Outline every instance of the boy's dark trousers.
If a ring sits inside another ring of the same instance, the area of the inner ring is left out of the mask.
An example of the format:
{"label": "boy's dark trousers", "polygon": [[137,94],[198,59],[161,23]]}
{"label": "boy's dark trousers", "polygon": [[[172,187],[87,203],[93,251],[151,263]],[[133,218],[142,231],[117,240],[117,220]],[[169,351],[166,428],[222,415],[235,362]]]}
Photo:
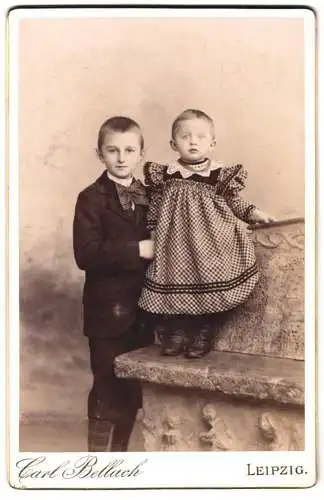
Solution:
{"label": "boy's dark trousers", "polygon": [[135,422],[138,409],[142,406],[142,395],[141,386],[138,380],[116,378],[113,369],[115,357],[125,352],[152,344],[153,340],[153,333],[147,330],[137,328],[135,332],[131,331],[125,335],[115,338],[90,338],[89,343],[91,368],[93,375],[93,384],[88,397],[88,451],[93,452],[108,451],[127,451],[129,441]]}

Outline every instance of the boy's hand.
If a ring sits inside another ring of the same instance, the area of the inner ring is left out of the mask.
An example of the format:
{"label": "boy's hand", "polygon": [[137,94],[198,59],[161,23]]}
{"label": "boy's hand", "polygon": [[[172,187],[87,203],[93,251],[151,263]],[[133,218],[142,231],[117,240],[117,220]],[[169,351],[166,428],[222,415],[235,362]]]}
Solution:
{"label": "boy's hand", "polygon": [[154,254],[154,244],[153,240],[148,239],[146,240],[139,241],[139,253],[141,258],[149,260],[153,258]]}
{"label": "boy's hand", "polygon": [[254,209],[249,216],[249,223],[266,223],[275,222],[276,220],[274,217],[258,209]]}

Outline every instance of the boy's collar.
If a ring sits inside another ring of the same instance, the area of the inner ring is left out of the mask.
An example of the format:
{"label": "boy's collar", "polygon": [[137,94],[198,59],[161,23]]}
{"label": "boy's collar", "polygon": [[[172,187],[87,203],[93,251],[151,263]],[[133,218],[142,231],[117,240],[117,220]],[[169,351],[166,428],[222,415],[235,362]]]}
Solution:
{"label": "boy's collar", "polygon": [[106,171],[107,177],[112,181],[117,184],[119,184],[123,186],[128,187],[133,183],[134,179],[133,175],[131,178],[123,179],[121,179],[117,177],[110,173],[111,172]]}
{"label": "boy's collar", "polygon": [[108,178],[107,174],[107,170],[104,170],[97,180],[95,181],[94,186],[97,190],[103,194],[114,195],[116,194],[116,186],[115,182]]}

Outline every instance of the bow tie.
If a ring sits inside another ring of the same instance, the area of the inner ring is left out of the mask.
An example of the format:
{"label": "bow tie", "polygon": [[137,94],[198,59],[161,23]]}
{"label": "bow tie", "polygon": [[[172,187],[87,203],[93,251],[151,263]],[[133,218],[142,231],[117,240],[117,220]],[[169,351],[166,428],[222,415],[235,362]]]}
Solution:
{"label": "bow tie", "polygon": [[137,205],[141,205],[148,206],[148,199],[146,194],[146,190],[142,183],[138,179],[129,186],[125,186],[116,183],[116,187],[119,200],[122,207],[124,211],[132,209],[133,204]]}

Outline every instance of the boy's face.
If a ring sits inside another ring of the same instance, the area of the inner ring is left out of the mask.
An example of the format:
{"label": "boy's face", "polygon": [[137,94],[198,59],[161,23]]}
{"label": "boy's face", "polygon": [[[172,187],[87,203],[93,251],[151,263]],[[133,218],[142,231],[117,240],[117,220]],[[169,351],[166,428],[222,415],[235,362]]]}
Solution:
{"label": "boy's face", "polygon": [[141,138],[139,133],[135,130],[128,130],[130,131],[121,132],[107,131],[102,144],[101,150],[97,152],[100,159],[104,164],[109,172],[116,177],[122,179],[126,179],[132,177],[135,170],[142,158],[143,154],[141,146]]}
{"label": "boy's face", "polygon": [[193,118],[180,122],[180,123],[176,131],[175,136],[170,142],[172,148],[179,153],[182,159],[188,162],[194,163],[202,160],[209,156],[215,145],[215,141],[211,124],[206,120],[199,118]]}

